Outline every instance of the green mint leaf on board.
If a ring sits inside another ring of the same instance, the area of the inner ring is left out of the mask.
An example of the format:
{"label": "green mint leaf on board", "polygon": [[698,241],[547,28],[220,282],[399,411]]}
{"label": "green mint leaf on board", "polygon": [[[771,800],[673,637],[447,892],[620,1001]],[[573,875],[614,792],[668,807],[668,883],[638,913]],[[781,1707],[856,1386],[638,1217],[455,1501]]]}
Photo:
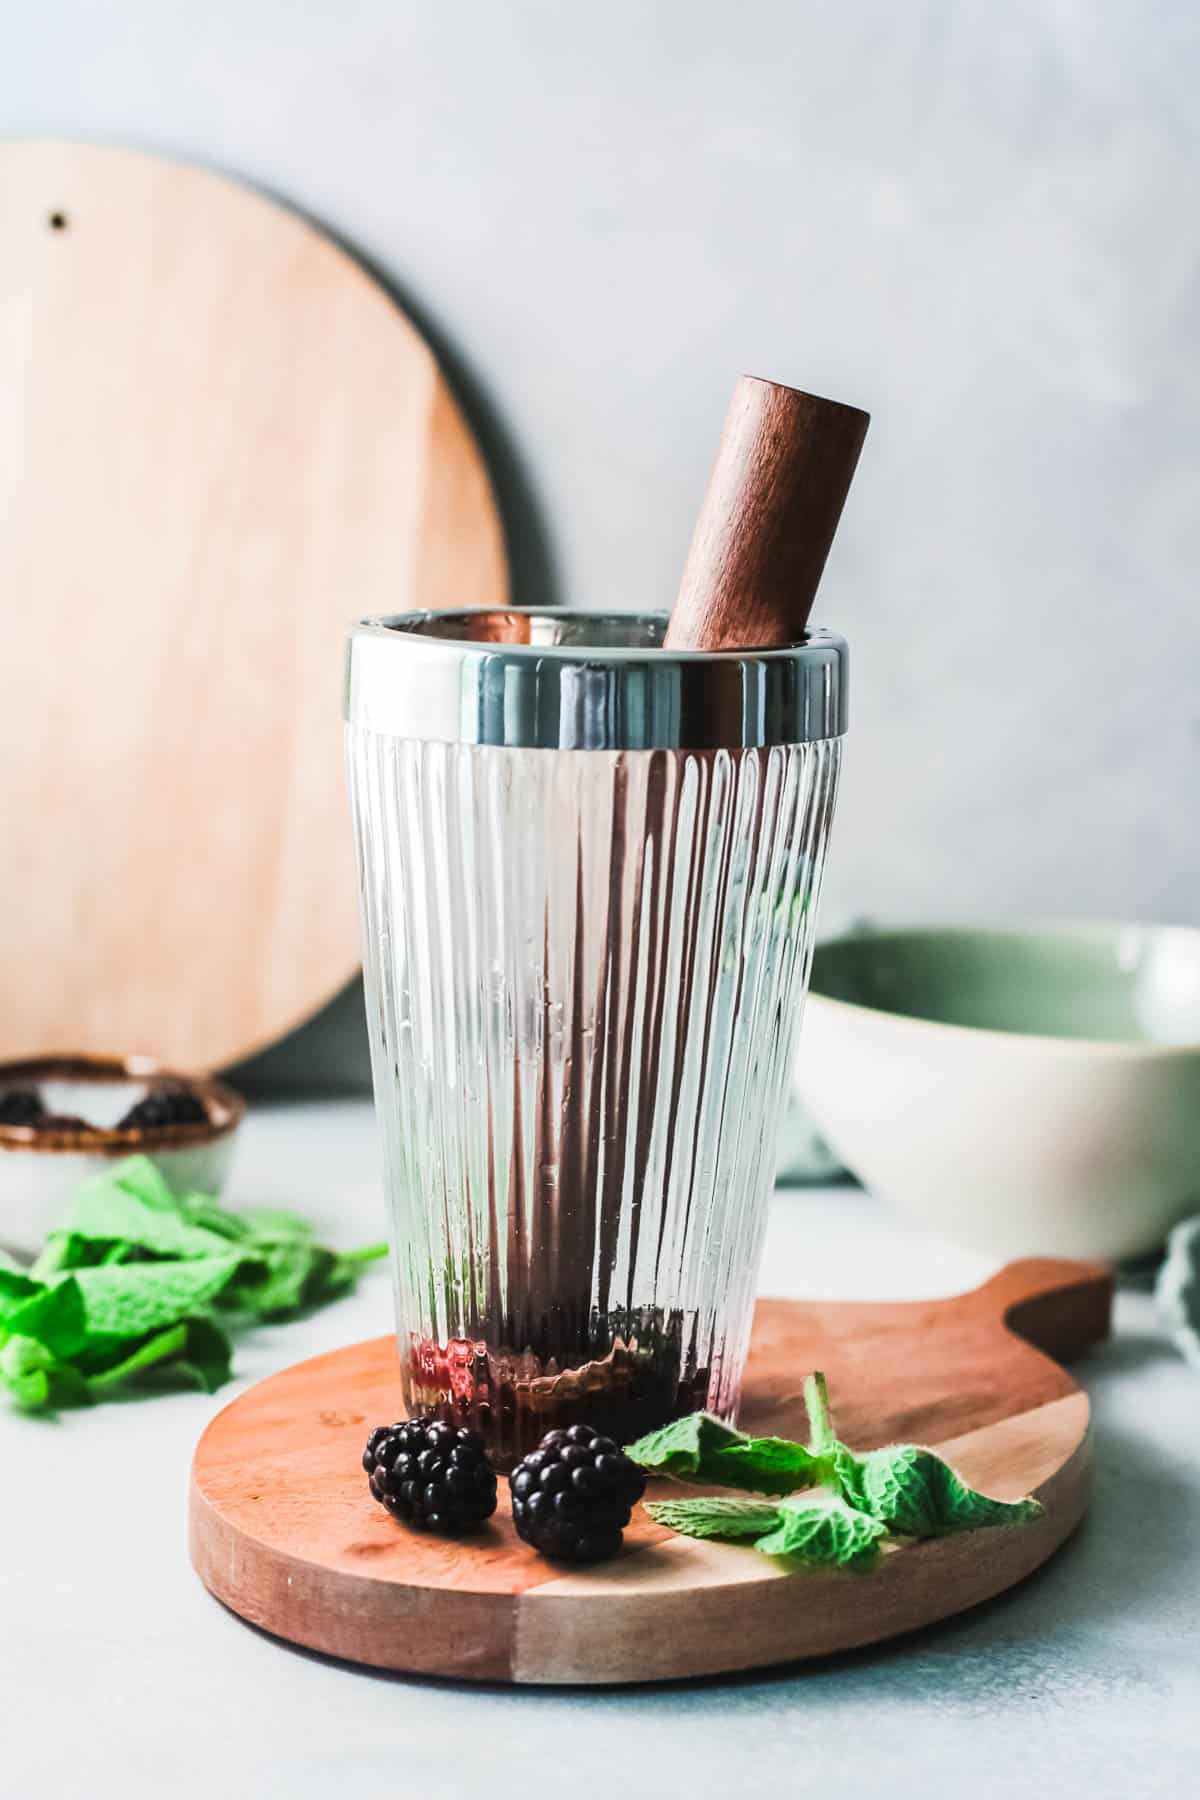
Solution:
{"label": "green mint leaf on board", "polygon": [[1030,1496],[1015,1502],[998,1501],[972,1489],[932,1450],[913,1445],[894,1445],[857,1455],[835,1437],[825,1377],[817,1371],[804,1384],[812,1448],[832,1457],[833,1486],[850,1505],[884,1524],[893,1534],[923,1538],[941,1537],[959,1531],[1027,1523],[1042,1516],[1045,1508]]}
{"label": "green mint leaf on board", "polygon": [[845,1498],[898,1535],[925,1538],[941,1537],[961,1531],[1027,1523],[1044,1515],[1044,1507],[1030,1496],[1012,1503],[996,1500],[971,1489],[935,1452],[912,1445],[890,1446],[855,1457],[848,1453],[838,1461],[838,1483]]}
{"label": "green mint leaf on board", "polygon": [[815,1371],[805,1382],[804,1393],[810,1432],[808,1448],[777,1438],[752,1440],[704,1414],[693,1414],[635,1443],[627,1453],[652,1473],[783,1496],[775,1505],[724,1499],[651,1502],[647,1509],[657,1521],[686,1535],[719,1539],[750,1538],[763,1553],[791,1557],[805,1564],[859,1568],[871,1566],[888,1537],[933,1538],[981,1528],[1020,1525],[1043,1516],[1043,1506],[1032,1496],[1011,1503],[973,1491],[934,1451],[914,1445],[897,1445],[857,1454],[837,1438],[824,1374]]}
{"label": "green mint leaf on board", "polygon": [[690,1415],[640,1439],[625,1452],[647,1472],[702,1484],[726,1486],[759,1493],[787,1494],[822,1478],[822,1469],[805,1447],[781,1438],[750,1438],[703,1412]]}
{"label": "green mint leaf on board", "polygon": [[822,1487],[779,1501],[720,1498],[651,1502],[645,1508],[654,1520],[686,1536],[723,1541],[752,1540],[755,1549],[765,1554],[789,1556],[808,1566],[863,1568],[875,1561],[888,1532],[884,1525],[847,1505],[841,1497]]}
{"label": "green mint leaf on board", "polygon": [[773,1438],[750,1438],[741,1443],[721,1447],[709,1459],[703,1479],[712,1483],[763,1494],[784,1495],[794,1493],[798,1488],[813,1485],[824,1479],[825,1472],[822,1463],[802,1445],[783,1439]]}
{"label": "green mint leaf on board", "polygon": [[698,1538],[730,1541],[749,1538],[756,1539],[773,1530],[780,1520],[778,1504],[766,1500],[713,1498],[647,1502],[645,1509],[654,1520],[680,1534]]}
{"label": "green mint leaf on board", "polygon": [[863,1569],[876,1561],[887,1530],[885,1525],[847,1504],[844,1499],[824,1488],[779,1502],[777,1524],[770,1533],[757,1539],[754,1548],[766,1554],[794,1557],[808,1565]]}
{"label": "green mint leaf on board", "polygon": [[625,1454],[649,1472],[685,1479],[706,1480],[703,1469],[717,1449],[744,1441],[742,1435],[707,1413],[697,1412],[676,1420],[659,1430],[649,1433],[626,1448]]}

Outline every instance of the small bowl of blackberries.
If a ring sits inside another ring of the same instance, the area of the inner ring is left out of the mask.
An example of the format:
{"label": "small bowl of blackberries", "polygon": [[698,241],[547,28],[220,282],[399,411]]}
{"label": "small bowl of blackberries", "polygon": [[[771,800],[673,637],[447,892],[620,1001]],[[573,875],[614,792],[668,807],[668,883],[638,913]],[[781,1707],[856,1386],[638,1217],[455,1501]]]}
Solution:
{"label": "small bowl of blackberries", "polygon": [[79,1182],[129,1156],[143,1154],[155,1163],[171,1186],[219,1196],[228,1173],[236,1133],[246,1110],[242,1099],[227,1085],[210,1077],[178,1074],[145,1057],[111,1058],[82,1055],[41,1057],[0,1064],[0,1249],[31,1258],[39,1252],[49,1231],[59,1226]]}
{"label": "small bowl of blackberries", "polygon": [[[509,1475],[513,1522],[519,1538],[551,1561],[568,1564],[596,1563],[617,1555],[634,1506],[645,1490],[645,1474],[613,1441],[584,1423],[550,1431]],[[375,1428],[370,1435],[362,1458],[371,1494],[398,1522],[451,1538],[480,1532],[497,1508],[497,1479],[480,1434],[430,1415]]]}

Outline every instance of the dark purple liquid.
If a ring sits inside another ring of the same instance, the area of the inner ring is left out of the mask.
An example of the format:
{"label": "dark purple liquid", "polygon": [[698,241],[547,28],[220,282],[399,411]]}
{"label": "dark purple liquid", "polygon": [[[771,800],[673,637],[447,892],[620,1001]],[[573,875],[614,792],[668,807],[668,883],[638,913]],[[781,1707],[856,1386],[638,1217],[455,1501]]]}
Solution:
{"label": "dark purple liquid", "polygon": [[481,1432],[498,1467],[508,1468],[535,1447],[547,1431],[582,1421],[623,1444],[705,1405],[710,1383],[710,1369],[700,1366],[682,1314],[644,1311],[631,1314],[593,1314],[584,1332],[563,1333],[563,1320],[547,1318],[520,1351],[479,1338],[457,1338],[444,1345],[414,1339],[405,1372],[409,1411],[431,1413]]}

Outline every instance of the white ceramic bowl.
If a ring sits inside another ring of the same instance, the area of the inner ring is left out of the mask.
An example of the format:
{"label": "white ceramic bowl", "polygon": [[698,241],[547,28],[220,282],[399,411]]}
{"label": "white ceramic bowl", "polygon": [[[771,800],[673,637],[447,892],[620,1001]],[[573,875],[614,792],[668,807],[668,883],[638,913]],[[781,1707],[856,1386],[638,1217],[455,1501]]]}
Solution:
{"label": "white ceramic bowl", "polygon": [[[215,1197],[222,1191],[231,1161],[236,1133],[246,1109],[242,1098],[224,1084],[209,1077],[181,1077],[147,1058],[107,1059],[79,1056],[56,1056],[0,1064],[0,1093],[29,1085],[39,1089],[50,1113],[76,1114],[89,1121],[88,1129],[42,1130],[0,1124],[0,1249],[27,1258],[38,1253],[48,1232],[61,1225],[79,1182],[131,1155],[144,1154],[156,1164],[174,1191],[196,1190]],[[208,1111],[208,1122],[157,1128],[115,1129],[116,1121],[158,1082],[185,1079]]]}
{"label": "white ceramic bowl", "polygon": [[1115,1260],[1155,1249],[1175,1221],[1200,1207],[1200,931],[1183,928],[1089,923],[1016,928],[956,928],[858,933],[818,946],[798,1057],[797,1082],[804,1104],[849,1168],[870,1188],[943,1236],[997,1255],[1054,1254]]}

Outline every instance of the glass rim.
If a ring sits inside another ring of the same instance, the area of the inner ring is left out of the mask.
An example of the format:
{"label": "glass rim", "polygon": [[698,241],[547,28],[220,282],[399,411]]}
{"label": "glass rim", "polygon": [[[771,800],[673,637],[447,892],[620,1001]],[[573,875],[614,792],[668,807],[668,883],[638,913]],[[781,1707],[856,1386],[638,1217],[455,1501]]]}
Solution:
{"label": "glass rim", "polygon": [[662,649],[668,614],[658,611],[587,612],[566,608],[508,606],[417,611],[366,618],[349,627],[342,712],[348,724],[393,736],[501,747],[570,750],[739,749],[815,742],[841,736],[846,730],[847,645],[836,633],[813,629],[795,644],[758,650],[699,652]]}

